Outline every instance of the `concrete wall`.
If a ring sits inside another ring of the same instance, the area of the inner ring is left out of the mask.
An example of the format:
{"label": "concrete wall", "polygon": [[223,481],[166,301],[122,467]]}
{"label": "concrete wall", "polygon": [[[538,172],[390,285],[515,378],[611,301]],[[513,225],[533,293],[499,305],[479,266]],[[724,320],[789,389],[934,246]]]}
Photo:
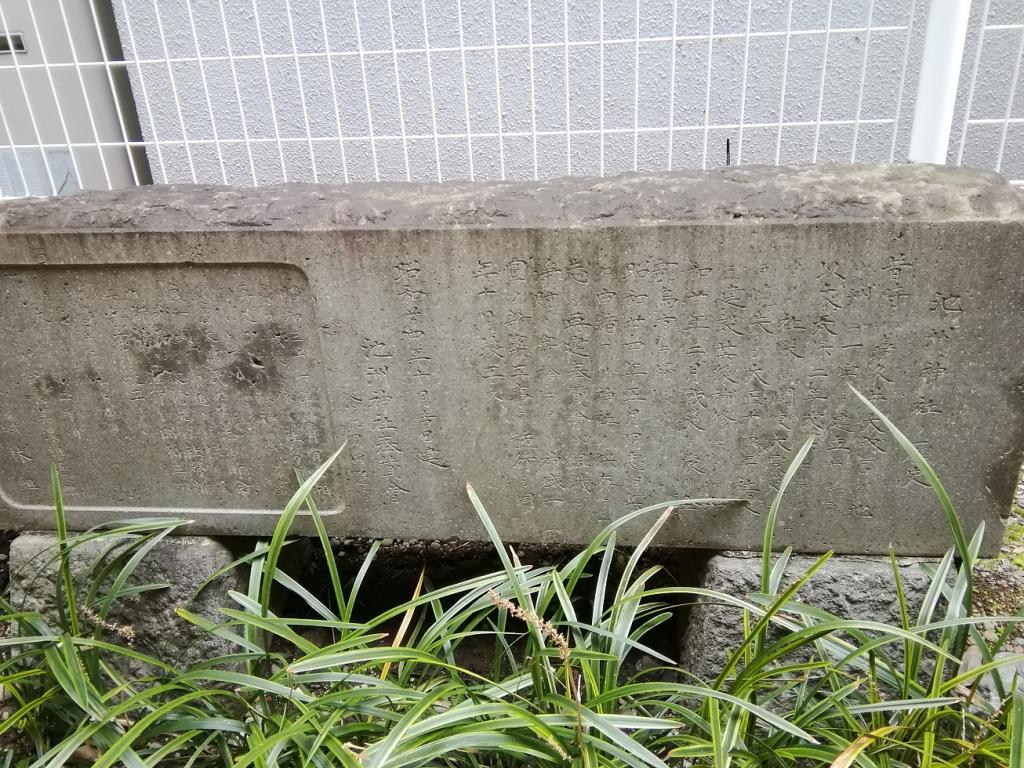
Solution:
{"label": "concrete wall", "polygon": [[[225,0],[223,16],[214,0],[115,0],[114,5],[128,58],[143,60],[132,72],[141,116],[157,179],[269,183],[283,179],[322,181],[389,179],[411,179],[502,178],[552,177],[668,168],[685,168],[726,165],[726,139],[731,141],[731,162],[775,163],[779,120],[783,121],[779,159],[783,164],[813,161],[820,91],[823,121],[896,120],[885,123],[823,125],[817,137],[819,162],[888,162],[895,133],[895,160],[905,159],[928,3],[924,0],[758,0],[718,0],[702,0],[613,0],[564,3],[560,0],[407,0],[324,3],[315,0]],[[1003,118],[1022,30],[1010,29],[988,32],[971,114]],[[975,126],[967,134],[966,162],[994,168],[1002,126]],[[1007,133],[1004,173],[1024,179],[1024,125],[1014,124]],[[989,23],[1024,22],[1024,6],[1011,0],[991,2]],[[965,58],[964,90],[969,86],[983,3],[976,2]],[[770,124],[746,129],[713,126],[705,138],[705,99],[711,126]],[[198,54],[213,59],[166,64],[167,56],[193,58]],[[708,31],[713,35],[708,94]],[[753,37],[745,44],[748,6]],[[431,53],[429,81],[425,48],[445,49]],[[218,138],[221,146],[192,143]],[[291,57],[293,33],[300,60]],[[781,115],[782,80],[787,90]],[[866,32],[871,7],[870,48]]]}

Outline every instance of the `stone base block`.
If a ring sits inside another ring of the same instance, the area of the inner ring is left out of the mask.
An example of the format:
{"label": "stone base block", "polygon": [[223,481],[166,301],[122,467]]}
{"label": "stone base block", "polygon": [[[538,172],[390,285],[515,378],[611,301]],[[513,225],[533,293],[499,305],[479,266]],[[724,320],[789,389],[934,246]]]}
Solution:
{"label": "stone base block", "polygon": [[[235,559],[235,554],[220,541],[202,536],[166,537],[150,550],[126,582],[126,587],[157,583],[170,585],[115,601],[103,632],[107,639],[124,644],[129,641],[133,648],[171,664],[183,666],[239,650],[228,642],[200,630],[176,615],[175,611],[179,606],[219,624],[226,619],[217,609],[232,604],[227,595],[228,590],[246,591],[248,568],[234,569],[206,588],[193,600],[193,594],[206,578]],[[22,533],[10,545],[10,598],[15,608],[42,613],[56,630],[59,569],[57,537],[47,533]],[[79,602],[79,621],[83,630],[95,628],[98,620],[98,607],[87,604],[86,595],[104,566],[127,554],[131,544],[127,537],[112,537],[95,540],[75,547],[70,552],[71,572]],[[105,596],[112,580],[120,570],[119,564],[106,579],[100,593]],[[119,665],[134,674],[152,674],[154,670],[140,670],[136,664]]]}
{"label": "stone base block", "polygon": [[[899,625],[900,615],[891,563],[887,557],[833,556],[796,594],[797,601],[817,607],[842,618],[884,622]],[[740,608],[704,599],[692,608],[683,643],[681,662],[684,669],[704,679],[711,679],[719,673],[729,653],[738,647],[743,638],[742,612]],[[750,593],[759,591],[761,555],[750,552],[727,552],[710,558],[701,576],[700,587],[741,598]],[[903,558],[898,561],[905,594],[913,617],[917,614],[931,580],[921,566],[929,560]],[[806,571],[817,558],[809,556],[792,556],[782,585],[790,585]]]}

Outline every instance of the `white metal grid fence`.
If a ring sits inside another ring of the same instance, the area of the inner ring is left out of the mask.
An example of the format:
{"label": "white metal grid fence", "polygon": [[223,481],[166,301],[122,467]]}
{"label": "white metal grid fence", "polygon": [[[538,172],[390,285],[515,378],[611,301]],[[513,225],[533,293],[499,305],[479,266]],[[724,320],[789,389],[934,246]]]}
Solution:
{"label": "white metal grid fence", "polygon": [[[929,12],[958,0],[838,0],[0,0],[0,30],[8,34],[10,53],[0,53],[0,192],[6,195],[49,194],[84,187],[110,188],[153,181],[255,184],[291,181],[429,180],[551,177],[758,163],[906,161]],[[1024,44],[1024,4],[1016,0],[975,0],[971,8],[948,160],[1001,171],[1024,180],[1024,83],[1018,76]],[[16,52],[12,33],[20,33],[25,52]]]}
{"label": "white metal grid fence", "polygon": [[1020,183],[1024,180],[1024,78],[1020,77],[1024,47],[1024,4],[1018,0],[975,0],[972,9],[947,159],[948,163],[993,169]]}

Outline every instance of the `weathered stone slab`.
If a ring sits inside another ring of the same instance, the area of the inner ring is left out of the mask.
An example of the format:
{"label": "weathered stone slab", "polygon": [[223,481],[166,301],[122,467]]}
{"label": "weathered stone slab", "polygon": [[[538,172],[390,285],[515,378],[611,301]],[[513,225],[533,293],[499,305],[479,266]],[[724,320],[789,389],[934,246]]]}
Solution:
{"label": "weathered stone slab", "polygon": [[961,170],[911,166],[870,168],[734,169],[710,173],[485,185],[228,188],[158,187],[0,205],[0,325],[5,331],[0,387],[0,498],[8,526],[49,525],[47,464],[60,464],[74,526],[127,515],[174,514],[195,520],[195,532],[266,533],[294,484],[293,466],[307,472],[345,438],[350,448],[317,494],[335,532],[420,539],[483,535],[461,487],[471,481],[509,540],[580,541],[634,506],[682,497],[739,496],[748,504],[684,511],[665,529],[664,544],[713,548],[756,548],[769,499],[792,452],[813,432],[819,443],[786,500],[777,541],[799,549],[876,553],[936,554],[949,545],[940,511],[896,446],[845,387],[850,382],[872,397],[923,449],[946,480],[969,525],[988,522],[987,550],[994,551],[1024,442],[1024,336],[1020,332],[1024,277],[1019,258],[1024,212],[1021,195],[996,176]]}
{"label": "weathered stone slab", "polygon": [[[888,557],[834,556],[796,593],[795,600],[845,619],[879,622],[898,627],[902,624],[891,562]],[[680,663],[683,669],[705,680],[710,680],[718,675],[730,654],[740,646],[743,640],[742,608],[703,598],[692,607],[681,649]],[[741,599],[760,590],[760,555],[752,552],[730,552],[710,557],[701,576],[700,587]],[[898,561],[905,598],[910,612],[915,621],[931,581],[923,567],[928,561],[905,558]],[[783,580],[783,590],[805,574],[815,561],[815,557],[795,556],[790,559]]]}
{"label": "weathered stone slab", "polygon": [[[170,664],[188,666],[240,650],[233,643],[198,628],[176,615],[176,608],[184,608],[218,625],[227,621],[220,608],[234,605],[228,594],[229,590],[247,591],[248,568],[244,566],[232,570],[195,595],[205,579],[232,562],[236,555],[223,543],[206,537],[174,536],[163,539],[149,551],[126,582],[126,588],[146,584],[168,584],[168,588],[141,592],[132,600],[124,598],[114,602],[104,630],[107,637]],[[10,602],[20,610],[39,612],[58,630],[57,587],[60,583],[57,536],[45,533],[25,533],[12,540],[10,551]],[[69,550],[69,565],[80,608],[79,621],[84,630],[97,629],[98,607],[86,604],[86,595],[104,566],[131,556],[133,541],[126,536],[110,536],[78,544]],[[123,668],[137,674],[152,674],[145,664],[120,660]],[[123,565],[122,561],[102,585],[101,596]]]}

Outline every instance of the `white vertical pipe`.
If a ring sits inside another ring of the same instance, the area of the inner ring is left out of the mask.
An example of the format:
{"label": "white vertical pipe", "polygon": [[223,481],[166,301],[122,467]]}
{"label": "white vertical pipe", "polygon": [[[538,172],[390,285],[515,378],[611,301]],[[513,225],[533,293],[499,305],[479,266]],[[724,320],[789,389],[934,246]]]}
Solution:
{"label": "white vertical pipe", "polygon": [[928,16],[908,157],[911,162],[925,162],[943,164],[946,160],[971,5],[971,0],[931,0]]}

